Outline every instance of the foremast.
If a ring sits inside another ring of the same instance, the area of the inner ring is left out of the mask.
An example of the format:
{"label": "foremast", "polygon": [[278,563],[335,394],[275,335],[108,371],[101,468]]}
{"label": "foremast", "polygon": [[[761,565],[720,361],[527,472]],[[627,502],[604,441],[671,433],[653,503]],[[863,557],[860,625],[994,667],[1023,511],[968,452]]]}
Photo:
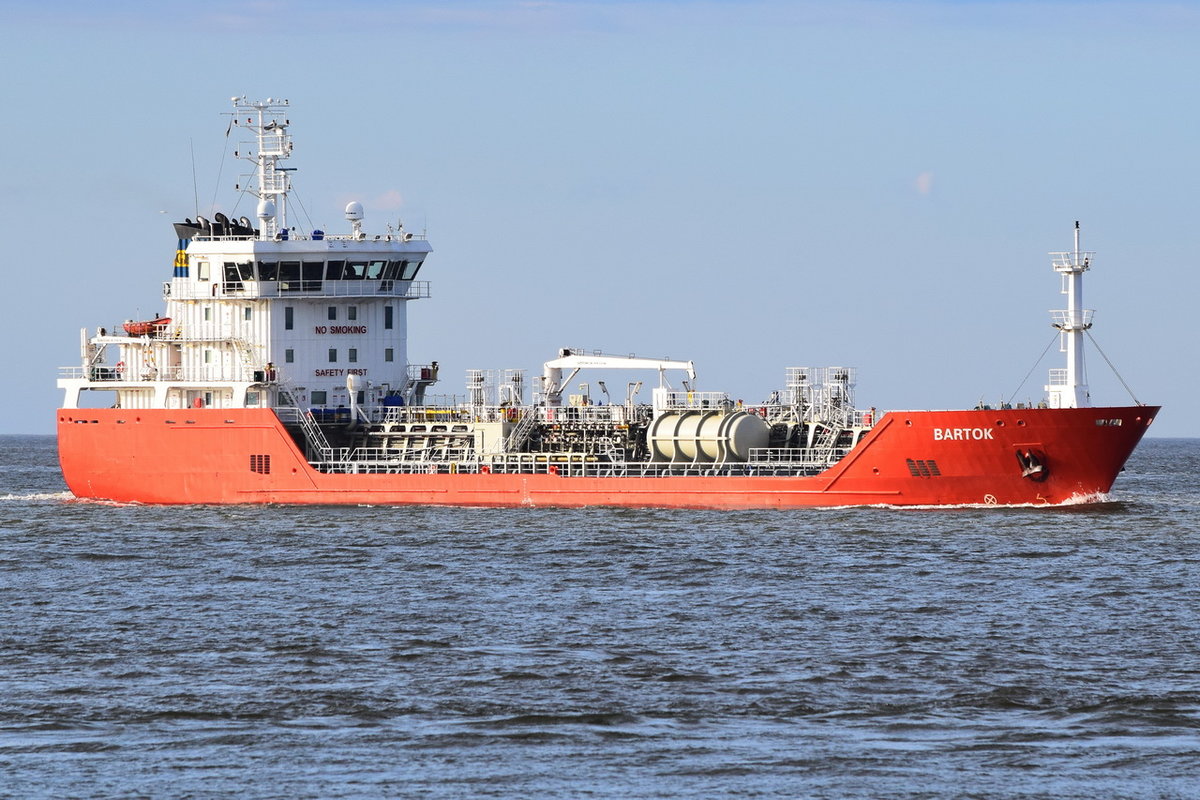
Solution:
{"label": "foremast", "polygon": [[1060,331],[1060,351],[1066,354],[1066,368],[1051,369],[1047,387],[1048,404],[1052,408],[1077,408],[1090,406],[1090,395],[1087,383],[1084,356],[1084,333],[1092,327],[1093,310],[1083,308],[1082,292],[1083,273],[1090,269],[1094,253],[1080,249],[1080,224],[1076,220],[1074,232],[1074,247],[1072,251],[1051,253],[1053,269],[1062,276],[1062,293],[1067,296],[1067,309],[1051,310],[1053,326]]}

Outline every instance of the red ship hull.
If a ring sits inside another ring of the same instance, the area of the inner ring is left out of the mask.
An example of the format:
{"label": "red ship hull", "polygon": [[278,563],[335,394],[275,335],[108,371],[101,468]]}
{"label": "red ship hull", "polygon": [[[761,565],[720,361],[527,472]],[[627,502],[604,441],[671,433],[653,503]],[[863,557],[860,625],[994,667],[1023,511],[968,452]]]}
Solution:
{"label": "red ship hull", "polygon": [[555,474],[464,473],[448,463],[444,474],[326,474],[313,469],[274,412],[264,409],[62,409],[57,413],[60,462],[68,487],[79,498],[156,504],[253,503],[505,506],[618,506],[734,509],[864,505],[1057,504],[1092,499],[1107,492],[1158,411],[1158,407],[1134,407],[891,412],[882,418],[846,457],[821,474],[809,477],[735,476],[577,477]]}

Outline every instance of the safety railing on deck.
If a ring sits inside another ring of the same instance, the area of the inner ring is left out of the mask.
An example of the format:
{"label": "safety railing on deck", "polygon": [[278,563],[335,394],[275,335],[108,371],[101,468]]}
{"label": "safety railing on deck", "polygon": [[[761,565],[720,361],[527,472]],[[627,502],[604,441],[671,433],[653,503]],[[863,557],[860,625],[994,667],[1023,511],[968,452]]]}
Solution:
{"label": "safety railing on deck", "polygon": [[389,296],[405,299],[430,298],[430,281],[372,280],[325,280],[206,282],[194,282],[186,280],[177,280],[163,283],[163,297],[177,299],[210,299],[214,297],[249,298],[276,297],[354,297]]}
{"label": "safety railing on deck", "polygon": [[130,383],[163,382],[188,383],[239,382],[267,383],[265,370],[251,368],[247,366],[187,368],[183,367],[143,368],[140,373],[119,363],[115,365],[104,364],[88,367],[76,366],[59,368],[58,377],[66,379],[86,379],[98,382]]}

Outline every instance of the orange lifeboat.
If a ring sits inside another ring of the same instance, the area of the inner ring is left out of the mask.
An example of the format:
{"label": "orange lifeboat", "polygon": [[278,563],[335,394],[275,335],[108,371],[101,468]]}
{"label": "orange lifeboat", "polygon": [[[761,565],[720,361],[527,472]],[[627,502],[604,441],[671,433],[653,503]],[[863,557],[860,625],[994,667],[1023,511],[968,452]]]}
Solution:
{"label": "orange lifeboat", "polygon": [[154,336],[161,332],[171,322],[170,318],[159,317],[153,320],[145,321],[127,321],[122,325],[127,334],[131,336]]}

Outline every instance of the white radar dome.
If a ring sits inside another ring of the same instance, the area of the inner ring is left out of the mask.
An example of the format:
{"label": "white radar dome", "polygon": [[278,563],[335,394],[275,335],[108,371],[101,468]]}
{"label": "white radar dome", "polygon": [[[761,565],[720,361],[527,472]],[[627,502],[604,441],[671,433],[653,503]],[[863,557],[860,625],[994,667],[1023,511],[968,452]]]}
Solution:
{"label": "white radar dome", "polygon": [[257,209],[257,217],[260,219],[269,219],[274,218],[276,211],[275,204],[270,200],[264,199],[259,201]]}
{"label": "white radar dome", "polygon": [[351,201],[345,208],[345,218],[350,221],[361,221],[363,218],[363,208],[361,203],[357,201]]}

